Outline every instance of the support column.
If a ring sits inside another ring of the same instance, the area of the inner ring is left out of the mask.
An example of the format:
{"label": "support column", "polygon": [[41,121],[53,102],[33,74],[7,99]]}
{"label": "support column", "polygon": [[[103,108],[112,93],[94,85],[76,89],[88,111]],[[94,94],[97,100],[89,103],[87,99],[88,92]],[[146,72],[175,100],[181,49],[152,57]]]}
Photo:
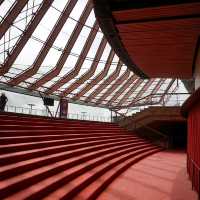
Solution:
{"label": "support column", "polygon": [[66,99],[60,99],[60,117],[63,118],[67,118],[68,112],[68,100]]}

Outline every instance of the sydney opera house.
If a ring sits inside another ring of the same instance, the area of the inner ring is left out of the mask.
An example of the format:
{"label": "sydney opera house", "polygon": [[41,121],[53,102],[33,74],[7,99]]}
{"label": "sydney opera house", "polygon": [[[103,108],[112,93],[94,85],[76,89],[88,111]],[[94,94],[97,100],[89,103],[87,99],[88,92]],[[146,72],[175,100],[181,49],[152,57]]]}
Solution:
{"label": "sydney opera house", "polygon": [[[76,200],[193,200],[200,199],[200,0],[192,0],[55,0],[0,0],[0,90],[6,93],[25,95],[42,99],[49,116],[38,116],[31,112],[25,113],[20,113],[15,109],[11,111],[7,109],[0,111],[0,199],[15,200],[57,199]],[[69,118],[69,104],[92,107],[96,109],[106,109],[110,112],[109,120],[105,121],[100,117],[96,119],[84,115],[80,118]],[[50,111],[55,101],[58,105],[54,114]]]}

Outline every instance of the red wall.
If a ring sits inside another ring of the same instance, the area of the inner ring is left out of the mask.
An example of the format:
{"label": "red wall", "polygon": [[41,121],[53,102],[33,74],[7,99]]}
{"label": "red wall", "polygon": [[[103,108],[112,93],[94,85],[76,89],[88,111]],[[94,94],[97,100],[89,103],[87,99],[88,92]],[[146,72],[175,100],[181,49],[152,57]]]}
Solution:
{"label": "red wall", "polygon": [[200,99],[199,102],[193,105],[188,112],[188,145],[187,149],[188,155],[188,172],[193,185],[193,188],[200,193]]}

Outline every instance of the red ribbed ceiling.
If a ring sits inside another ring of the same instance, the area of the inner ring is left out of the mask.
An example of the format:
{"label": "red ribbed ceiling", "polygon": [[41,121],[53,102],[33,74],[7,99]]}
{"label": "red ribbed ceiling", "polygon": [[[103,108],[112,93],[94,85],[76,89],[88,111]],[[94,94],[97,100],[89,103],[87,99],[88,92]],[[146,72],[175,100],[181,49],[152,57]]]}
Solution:
{"label": "red ribbed ceiling", "polygon": [[165,77],[182,78],[184,79],[192,77],[192,69],[196,46],[200,32],[200,3],[191,3],[193,4],[166,6],[153,8],[133,9],[113,12],[113,15],[116,21],[116,26],[119,32],[120,37],[124,46],[128,52],[129,55],[136,65],[146,73],[149,77]]}

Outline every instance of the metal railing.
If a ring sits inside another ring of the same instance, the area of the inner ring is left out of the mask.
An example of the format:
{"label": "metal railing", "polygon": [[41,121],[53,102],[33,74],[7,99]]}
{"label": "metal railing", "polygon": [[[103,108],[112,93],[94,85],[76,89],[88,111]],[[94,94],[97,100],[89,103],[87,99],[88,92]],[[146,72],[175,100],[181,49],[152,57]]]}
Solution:
{"label": "metal railing", "polygon": [[[189,157],[189,155],[187,155],[187,169],[189,173],[191,180],[192,186],[192,190],[194,190],[195,189],[198,193],[198,199],[200,200],[200,168],[194,160]],[[197,175],[196,177],[196,173],[197,171]],[[189,170],[191,169],[191,171]],[[191,168],[190,167],[191,165]]]}
{"label": "metal railing", "polygon": [[[175,93],[173,94],[166,94],[163,99],[164,100],[160,101],[160,97],[155,95],[151,97],[152,102],[151,100],[150,102],[152,103],[146,103],[146,105],[140,106],[129,108],[128,109],[126,115],[127,116],[129,116],[135,113],[140,112],[149,107],[155,107],[159,106],[166,107],[183,106],[182,105],[185,101],[190,95],[190,93]],[[167,98],[170,96],[170,99]],[[145,101],[144,102],[145,104]],[[142,102],[141,103],[142,105]]]}
{"label": "metal railing", "polygon": [[[8,112],[18,113],[32,115],[44,116],[51,117],[48,111],[44,109],[36,109],[17,106],[12,106],[10,105],[5,107],[5,111]],[[66,119],[72,119],[83,120],[94,121],[107,122],[111,122],[111,117],[109,117],[93,115],[86,114],[85,112],[80,112],[82,113],[68,113]],[[52,115],[55,116],[56,112],[53,110],[51,110]],[[59,116],[59,113],[57,113],[57,116]]]}

